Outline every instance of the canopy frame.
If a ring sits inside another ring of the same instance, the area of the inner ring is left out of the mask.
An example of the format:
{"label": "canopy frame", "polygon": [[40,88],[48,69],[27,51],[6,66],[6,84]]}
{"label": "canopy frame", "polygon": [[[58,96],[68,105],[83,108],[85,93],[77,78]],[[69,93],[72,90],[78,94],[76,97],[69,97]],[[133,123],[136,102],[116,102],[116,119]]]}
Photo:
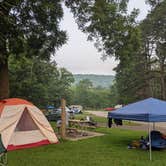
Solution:
{"label": "canopy frame", "polygon": [[161,100],[153,98],[147,98],[149,99],[142,100],[135,103],[130,104],[123,107],[114,111],[108,113],[108,118],[113,118],[117,119],[137,121],[148,122],[149,143],[149,159],[152,160],[152,156],[151,135],[151,128],[150,123],[153,123],[153,130],[155,127],[155,122],[166,122],[166,101]]}
{"label": "canopy frame", "polygon": [[149,139],[149,156],[150,162],[152,159],[152,152],[151,139],[151,134],[150,123],[148,123],[148,127]]}

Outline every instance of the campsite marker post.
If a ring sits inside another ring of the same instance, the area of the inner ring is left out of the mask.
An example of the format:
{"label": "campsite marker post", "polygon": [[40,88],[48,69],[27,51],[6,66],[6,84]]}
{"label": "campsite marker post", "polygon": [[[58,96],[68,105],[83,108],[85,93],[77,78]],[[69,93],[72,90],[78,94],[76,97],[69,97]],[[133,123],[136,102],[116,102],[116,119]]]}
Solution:
{"label": "campsite marker post", "polygon": [[61,111],[62,109],[61,114],[61,121],[62,119],[61,128],[61,136],[64,140],[66,137],[66,110],[65,112],[66,103],[65,99],[61,99]]}

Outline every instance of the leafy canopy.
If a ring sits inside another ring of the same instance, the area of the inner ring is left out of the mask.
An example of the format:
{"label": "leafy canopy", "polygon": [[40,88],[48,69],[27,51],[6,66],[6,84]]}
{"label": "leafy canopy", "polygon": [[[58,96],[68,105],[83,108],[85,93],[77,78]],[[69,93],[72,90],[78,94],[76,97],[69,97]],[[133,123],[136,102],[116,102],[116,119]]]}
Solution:
{"label": "leafy canopy", "polygon": [[63,15],[63,11],[61,5],[61,0],[27,0],[5,0],[0,3],[0,59],[6,58],[5,51],[7,55],[14,55],[18,56],[23,52],[30,57],[35,56],[39,58],[45,59],[49,59],[51,54],[55,53],[56,49],[60,47],[61,45],[65,43],[66,39],[66,35],[65,31],[61,31],[59,27],[59,23]]}

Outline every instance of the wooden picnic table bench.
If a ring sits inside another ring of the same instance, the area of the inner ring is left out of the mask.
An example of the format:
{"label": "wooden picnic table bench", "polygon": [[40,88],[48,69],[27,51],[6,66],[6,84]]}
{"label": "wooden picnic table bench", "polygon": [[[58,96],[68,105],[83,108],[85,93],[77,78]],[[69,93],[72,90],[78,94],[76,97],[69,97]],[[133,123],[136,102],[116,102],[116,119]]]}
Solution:
{"label": "wooden picnic table bench", "polygon": [[73,120],[69,120],[69,125],[71,126],[76,125],[80,127],[87,127],[92,126],[96,127],[96,125],[97,123],[91,121],[83,120],[75,120],[71,119]]}

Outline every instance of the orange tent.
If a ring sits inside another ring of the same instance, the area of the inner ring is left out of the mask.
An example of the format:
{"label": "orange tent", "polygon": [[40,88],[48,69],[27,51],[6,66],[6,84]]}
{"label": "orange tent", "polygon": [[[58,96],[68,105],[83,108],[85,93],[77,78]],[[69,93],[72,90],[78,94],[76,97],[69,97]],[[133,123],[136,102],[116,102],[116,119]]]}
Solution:
{"label": "orange tent", "polygon": [[56,143],[59,141],[58,140],[54,132],[54,131],[42,112],[35,106],[31,103],[25,100],[16,98],[10,98],[12,99],[8,99],[0,100],[0,132],[1,138],[0,142],[1,146],[0,148],[0,152],[13,150],[17,149],[21,149],[39,146],[49,144]]}

